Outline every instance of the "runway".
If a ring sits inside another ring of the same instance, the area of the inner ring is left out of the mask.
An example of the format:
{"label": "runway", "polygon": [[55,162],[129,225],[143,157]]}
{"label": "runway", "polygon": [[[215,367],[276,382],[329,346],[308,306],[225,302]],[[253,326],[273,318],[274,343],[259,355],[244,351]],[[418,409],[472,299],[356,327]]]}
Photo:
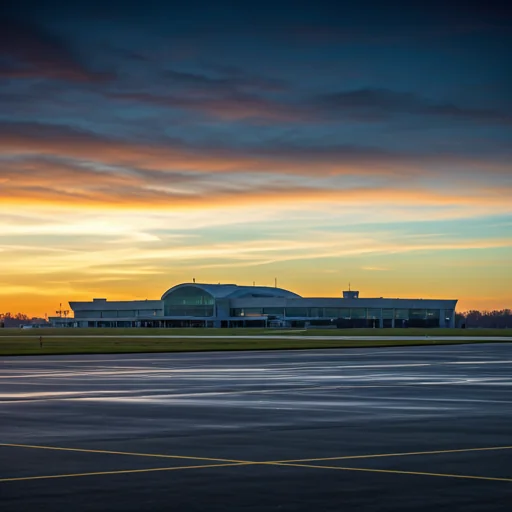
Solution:
{"label": "runway", "polygon": [[509,511],[512,495],[512,344],[474,345],[373,349],[118,355],[11,357],[0,362],[0,507],[3,512],[24,510],[123,511],[157,510],[288,511],[397,511],[422,510]]}

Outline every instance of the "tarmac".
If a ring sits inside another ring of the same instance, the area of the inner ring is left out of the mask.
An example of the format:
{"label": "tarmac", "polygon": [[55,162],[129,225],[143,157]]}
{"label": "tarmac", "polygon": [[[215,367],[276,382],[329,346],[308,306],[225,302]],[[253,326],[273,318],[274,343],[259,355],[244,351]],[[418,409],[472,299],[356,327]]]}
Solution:
{"label": "tarmac", "polygon": [[292,351],[13,357],[0,361],[0,510],[9,511],[247,511],[273,510],[280,511],[510,511],[512,504],[512,344],[482,344],[474,345]]}

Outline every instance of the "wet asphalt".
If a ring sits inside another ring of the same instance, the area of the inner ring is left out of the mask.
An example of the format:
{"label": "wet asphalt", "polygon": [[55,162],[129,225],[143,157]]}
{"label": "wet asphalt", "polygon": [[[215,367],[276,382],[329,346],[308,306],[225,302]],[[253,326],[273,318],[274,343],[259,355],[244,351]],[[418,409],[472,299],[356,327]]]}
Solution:
{"label": "wet asphalt", "polygon": [[[512,344],[488,344],[480,345],[369,349],[179,354],[52,356],[5,358],[0,361],[0,511],[139,511],[143,510],[302,511],[430,511],[434,510],[495,511],[512,509]],[[293,461],[271,465],[255,462]]]}

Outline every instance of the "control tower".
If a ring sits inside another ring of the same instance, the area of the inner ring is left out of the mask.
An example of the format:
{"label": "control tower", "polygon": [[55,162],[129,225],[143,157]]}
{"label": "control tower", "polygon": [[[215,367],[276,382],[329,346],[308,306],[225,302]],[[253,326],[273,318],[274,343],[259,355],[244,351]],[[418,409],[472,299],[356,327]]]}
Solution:
{"label": "control tower", "polygon": [[350,282],[348,291],[343,291],[343,298],[346,299],[358,299],[359,297],[359,291],[352,291],[350,287]]}

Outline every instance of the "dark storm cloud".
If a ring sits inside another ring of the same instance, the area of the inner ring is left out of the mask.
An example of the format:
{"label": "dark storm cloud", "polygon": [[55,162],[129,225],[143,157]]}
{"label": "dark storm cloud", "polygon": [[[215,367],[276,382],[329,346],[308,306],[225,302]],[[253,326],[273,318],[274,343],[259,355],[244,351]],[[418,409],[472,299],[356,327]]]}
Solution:
{"label": "dark storm cloud", "polygon": [[7,78],[42,78],[59,79],[74,82],[101,82],[113,77],[109,74],[91,71],[75,56],[65,41],[47,31],[41,27],[16,20],[7,18],[0,18],[0,77]]}

